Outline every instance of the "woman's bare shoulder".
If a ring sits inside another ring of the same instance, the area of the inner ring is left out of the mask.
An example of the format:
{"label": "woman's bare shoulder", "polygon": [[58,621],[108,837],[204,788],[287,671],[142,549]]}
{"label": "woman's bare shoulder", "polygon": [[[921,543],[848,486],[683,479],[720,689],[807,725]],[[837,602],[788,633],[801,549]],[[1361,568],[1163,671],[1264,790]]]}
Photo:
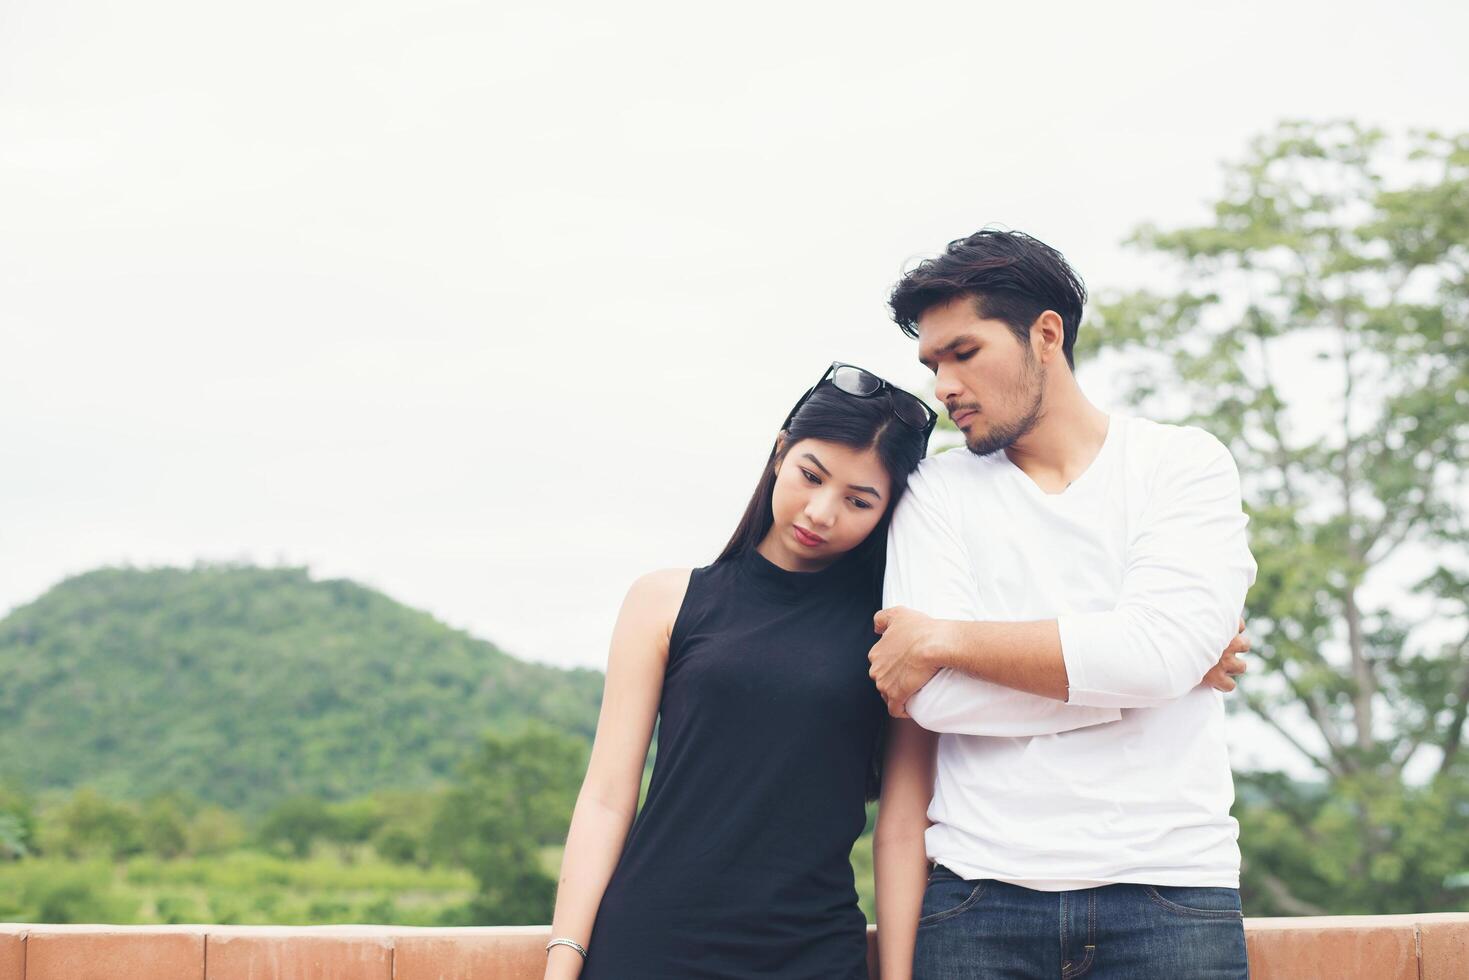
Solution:
{"label": "woman's bare shoulder", "polygon": [[644,574],[633,582],[624,601],[624,613],[636,616],[647,621],[654,621],[670,627],[683,603],[692,572],[692,568],[666,568]]}

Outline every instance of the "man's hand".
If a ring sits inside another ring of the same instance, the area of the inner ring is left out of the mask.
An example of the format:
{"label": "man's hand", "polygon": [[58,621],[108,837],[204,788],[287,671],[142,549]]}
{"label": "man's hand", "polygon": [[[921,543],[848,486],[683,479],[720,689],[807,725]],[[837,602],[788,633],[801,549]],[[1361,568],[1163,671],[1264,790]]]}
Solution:
{"label": "man's hand", "polygon": [[907,700],[937,673],[938,668],[925,663],[924,653],[931,648],[939,622],[924,614],[904,607],[893,607],[876,612],[873,630],[882,636],[869,653],[870,668],[869,675],[874,681],[879,693],[887,703],[889,714],[896,718],[908,717],[905,708]]}
{"label": "man's hand", "polygon": [[1237,635],[1225,649],[1218,663],[1206,673],[1202,682],[1222,692],[1231,692],[1237,687],[1233,676],[1241,675],[1247,671],[1248,665],[1237,655],[1251,650],[1251,644],[1244,632],[1246,623],[1241,618]]}

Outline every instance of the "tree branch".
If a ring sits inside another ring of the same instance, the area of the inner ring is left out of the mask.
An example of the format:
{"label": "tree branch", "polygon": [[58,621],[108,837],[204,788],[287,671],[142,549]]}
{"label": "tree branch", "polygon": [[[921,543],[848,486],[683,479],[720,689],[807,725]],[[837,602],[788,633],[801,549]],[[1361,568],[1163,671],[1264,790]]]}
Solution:
{"label": "tree branch", "polygon": [[1267,339],[1256,325],[1250,332],[1257,342],[1264,392],[1268,399],[1268,410],[1261,414],[1265,430],[1275,444],[1274,463],[1280,474],[1281,485],[1288,503],[1294,511],[1299,505],[1291,472],[1291,454],[1286,446],[1284,436],[1279,425],[1278,408],[1281,403],[1270,369],[1270,359]]}
{"label": "tree branch", "polygon": [[1443,756],[1435,776],[1435,780],[1445,775],[1451,768],[1461,747],[1466,719],[1469,715],[1469,662],[1465,658],[1466,650],[1469,650],[1469,636],[1465,636],[1456,647],[1456,655],[1462,666],[1462,675],[1456,692],[1457,700],[1452,718],[1445,735],[1443,746]]}
{"label": "tree branch", "polygon": [[1329,761],[1320,757],[1306,747],[1276,719],[1256,695],[1246,693],[1245,702],[1248,707],[1297,751],[1320,770],[1339,779],[1342,774],[1341,770]]}
{"label": "tree branch", "polygon": [[1347,751],[1339,733],[1329,715],[1327,706],[1323,700],[1319,688],[1308,693],[1299,686],[1289,672],[1282,668],[1279,672],[1295,697],[1303,706],[1320,731],[1337,766],[1323,765],[1323,770],[1338,776],[1356,771],[1357,767]]}
{"label": "tree branch", "polygon": [[1275,903],[1281,911],[1294,916],[1320,916],[1327,915],[1328,911],[1322,907],[1296,897],[1282,880],[1268,872],[1260,872],[1258,879],[1263,889]]}
{"label": "tree branch", "polygon": [[[1397,521],[1401,515],[1396,513],[1385,515],[1364,541],[1364,561],[1371,566],[1377,564],[1388,558],[1408,539],[1415,527],[1415,520]],[[1385,549],[1374,555],[1370,553],[1387,532],[1389,527],[1394,524],[1398,525],[1396,531],[1387,537],[1388,544]]]}
{"label": "tree branch", "polygon": [[1377,680],[1373,666],[1366,656],[1360,613],[1356,598],[1357,576],[1364,555],[1354,508],[1355,476],[1353,461],[1354,441],[1351,416],[1355,381],[1352,366],[1354,350],[1345,311],[1341,303],[1335,303],[1332,314],[1341,339],[1344,392],[1341,422],[1343,429],[1341,480],[1348,550],[1352,563],[1343,593],[1343,600],[1352,673],[1356,688],[1353,698],[1357,748],[1366,755],[1374,746],[1373,702],[1377,689]]}

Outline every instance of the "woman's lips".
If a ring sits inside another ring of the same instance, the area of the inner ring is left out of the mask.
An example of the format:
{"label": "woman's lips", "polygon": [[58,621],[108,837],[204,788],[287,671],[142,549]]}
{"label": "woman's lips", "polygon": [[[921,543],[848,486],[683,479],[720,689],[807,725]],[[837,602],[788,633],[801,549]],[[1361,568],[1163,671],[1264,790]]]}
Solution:
{"label": "woman's lips", "polygon": [[826,539],[793,525],[793,532],[798,542],[807,547],[816,547],[824,543]]}

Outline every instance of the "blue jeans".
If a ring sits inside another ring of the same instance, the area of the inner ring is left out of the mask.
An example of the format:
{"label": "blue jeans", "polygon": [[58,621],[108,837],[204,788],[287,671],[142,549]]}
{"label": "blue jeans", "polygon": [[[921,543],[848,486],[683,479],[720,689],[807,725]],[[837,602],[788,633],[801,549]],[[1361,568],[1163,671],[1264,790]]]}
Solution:
{"label": "blue jeans", "polygon": [[929,878],[919,923],[914,968],[914,980],[1190,980],[1248,980],[1242,913],[1237,889],[1212,887],[1180,887],[1121,884],[1062,892],[1041,892],[988,879],[964,880],[944,866],[936,864]]}

